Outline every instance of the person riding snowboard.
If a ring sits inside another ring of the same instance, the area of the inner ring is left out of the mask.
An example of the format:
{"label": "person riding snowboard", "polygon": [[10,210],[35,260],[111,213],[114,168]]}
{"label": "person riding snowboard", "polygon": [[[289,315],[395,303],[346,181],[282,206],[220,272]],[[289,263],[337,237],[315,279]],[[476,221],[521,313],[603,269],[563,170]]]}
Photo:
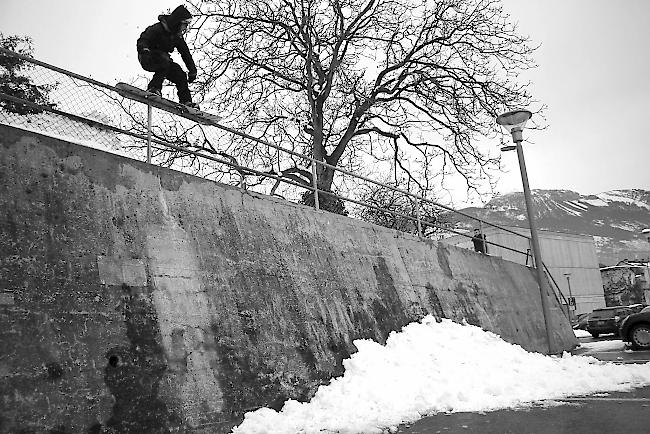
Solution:
{"label": "person riding snowboard", "polygon": [[[176,8],[170,15],[158,15],[159,22],[146,28],[137,41],[138,60],[145,71],[154,72],[154,75],[149,84],[147,90],[161,96],[163,82],[165,78],[176,84],[179,102],[189,107],[198,109],[198,105],[193,103],[188,85],[196,79],[197,70],[187,45],[183,38],[192,18],[192,14],[182,5]],[[170,55],[174,49],[178,50],[188,70],[187,75],[180,65],[172,60]]]}

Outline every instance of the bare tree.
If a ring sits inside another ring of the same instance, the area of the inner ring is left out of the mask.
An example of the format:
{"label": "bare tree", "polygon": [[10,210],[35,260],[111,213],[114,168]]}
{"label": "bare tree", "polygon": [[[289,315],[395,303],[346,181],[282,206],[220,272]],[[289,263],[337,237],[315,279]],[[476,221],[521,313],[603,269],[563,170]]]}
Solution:
{"label": "bare tree", "polygon": [[[494,118],[499,112],[531,104],[526,84],[517,82],[518,72],[534,67],[527,37],[520,36],[497,0],[197,0],[191,2],[199,19],[194,32],[194,52],[201,70],[200,92],[211,109],[226,117],[232,126],[338,167],[365,172],[388,166],[396,178],[406,175],[421,192],[436,187],[430,180],[454,172],[463,176],[468,190],[478,188],[479,179],[491,179],[499,167],[499,158],[477,147],[475,140],[495,133]],[[278,154],[276,150],[234,142],[229,150],[243,163],[250,158],[268,165],[275,174],[286,174],[307,185],[311,183],[311,173],[304,160]],[[319,189],[331,192],[336,173],[331,168],[320,166],[316,175]]]}
{"label": "bare tree", "polygon": [[445,228],[450,226],[448,212],[431,201],[425,200],[417,200],[412,196],[402,192],[410,190],[407,180],[402,184],[391,181],[385,181],[385,187],[373,184],[364,186],[359,195],[359,199],[364,203],[371,206],[361,207],[358,213],[358,218],[382,226],[417,235],[432,237],[443,232]]}

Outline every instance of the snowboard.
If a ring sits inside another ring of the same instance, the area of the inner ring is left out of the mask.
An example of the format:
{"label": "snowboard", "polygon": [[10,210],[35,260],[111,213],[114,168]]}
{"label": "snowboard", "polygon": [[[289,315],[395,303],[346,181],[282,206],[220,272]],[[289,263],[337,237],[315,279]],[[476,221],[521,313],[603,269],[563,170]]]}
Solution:
{"label": "snowboard", "polygon": [[120,82],[115,86],[120,94],[125,97],[136,100],[141,102],[181,116],[195,121],[205,125],[214,125],[219,126],[218,123],[221,119],[221,117],[192,108],[180,103],[166,99],[158,95],[141,89],[126,83]]}

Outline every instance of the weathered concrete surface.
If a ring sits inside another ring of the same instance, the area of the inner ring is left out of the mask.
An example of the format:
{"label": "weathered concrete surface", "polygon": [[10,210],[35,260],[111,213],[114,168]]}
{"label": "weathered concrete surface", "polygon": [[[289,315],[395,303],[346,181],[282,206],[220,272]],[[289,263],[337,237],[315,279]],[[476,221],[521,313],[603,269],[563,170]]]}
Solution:
{"label": "weathered concrete surface", "polygon": [[[342,373],[341,361],[354,351],[353,339],[370,338],[384,342],[389,332],[429,313],[478,325],[530,350],[543,350],[545,338],[538,290],[532,271],[520,265],[457,248],[433,243],[336,215],[253,194],[128,159],[0,125],[0,360],[0,432],[99,432],[110,427],[118,432],[227,431],[246,411],[263,406],[280,407],[286,398],[307,399],[324,380]],[[557,350],[573,348],[576,339],[557,305],[552,308]]]}

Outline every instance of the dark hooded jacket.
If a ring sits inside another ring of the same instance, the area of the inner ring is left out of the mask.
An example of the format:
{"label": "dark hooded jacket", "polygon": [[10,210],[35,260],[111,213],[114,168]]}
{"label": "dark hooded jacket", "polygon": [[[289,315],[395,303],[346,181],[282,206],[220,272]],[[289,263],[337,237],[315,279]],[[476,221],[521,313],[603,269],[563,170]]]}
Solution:
{"label": "dark hooded jacket", "polygon": [[158,18],[159,22],[146,28],[137,41],[137,49],[139,54],[146,48],[155,51],[162,51],[170,53],[177,49],[181,56],[190,74],[196,73],[196,67],[186,43],[183,38],[180,32],[180,27],[181,21],[193,17],[185,7],[181,5],[176,8],[170,15],[160,15]]}

